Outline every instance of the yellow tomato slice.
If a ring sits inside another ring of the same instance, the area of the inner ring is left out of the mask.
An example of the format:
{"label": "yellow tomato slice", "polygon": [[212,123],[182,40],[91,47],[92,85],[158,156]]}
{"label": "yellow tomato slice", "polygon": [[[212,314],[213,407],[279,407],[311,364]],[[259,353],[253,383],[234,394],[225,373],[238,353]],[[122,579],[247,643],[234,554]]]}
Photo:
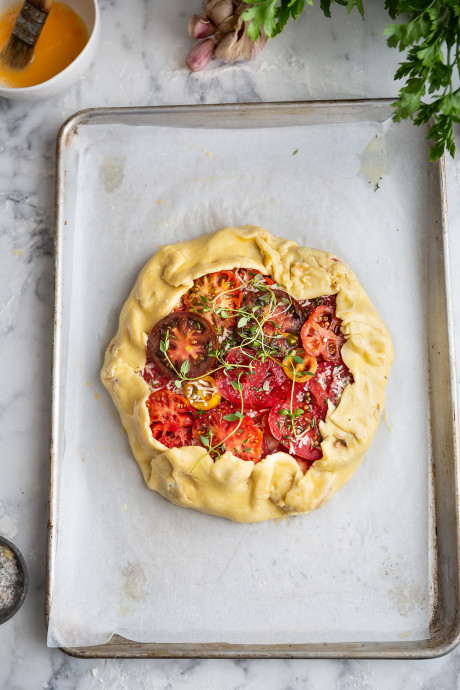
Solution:
{"label": "yellow tomato slice", "polygon": [[282,365],[283,369],[288,377],[296,382],[301,383],[308,381],[315,373],[317,368],[317,361],[315,357],[308,354],[306,352],[303,348],[299,348],[290,351],[283,360]]}
{"label": "yellow tomato slice", "polygon": [[217,388],[215,379],[211,376],[203,376],[197,380],[188,382],[185,385],[185,396],[192,407],[199,410],[209,410],[215,408],[221,400],[221,396]]}

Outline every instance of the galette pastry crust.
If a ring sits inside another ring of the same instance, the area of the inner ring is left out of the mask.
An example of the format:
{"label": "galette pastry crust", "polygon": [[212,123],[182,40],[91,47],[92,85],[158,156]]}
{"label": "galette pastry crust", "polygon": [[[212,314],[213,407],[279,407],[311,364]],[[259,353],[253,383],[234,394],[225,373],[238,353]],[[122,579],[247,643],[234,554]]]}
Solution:
{"label": "galette pastry crust", "polygon": [[[162,247],[144,267],[121,312],[118,331],[107,349],[101,377],[118,410],[133,452],[148,486],[175,504],[242,522],[254,522],[312,511],[327,502],[350,478],[362,460],[376,431],[385,402],[385,389],[393,356],[391,339],[375,308],[349,267],[332,254],[298,246],[296,242],[275,237],[261,227],[245,226],[238,228],[227,228],[193,240]],[[168,449],[151,436],[146,401],[149,395],[149,386],[139,374],[146,364],[146,340],[154,324],[173,309],[198,277],[208,273],[237,267],[253,268],[270,275],[296,299],[301,300],[337,293],[336,310],[346,341],[342,348],[342,357],[353,376],[354,382],[346,386],[336,409],[330,402],[325,422],[320,422],[323,455],[304,475],[295,460],[286,452],[276,452],[256,464],[240,459],[227,451],[215,462],[207,455],[191,470],[205,451],[199,446]]]}

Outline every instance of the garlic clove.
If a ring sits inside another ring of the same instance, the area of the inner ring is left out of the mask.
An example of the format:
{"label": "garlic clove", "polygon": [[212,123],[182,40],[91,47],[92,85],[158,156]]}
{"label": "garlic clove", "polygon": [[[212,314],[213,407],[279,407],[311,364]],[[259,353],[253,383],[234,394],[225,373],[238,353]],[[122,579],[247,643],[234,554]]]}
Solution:
{"label": "garlic clove", "polygon": [[215,54],[217,58],[221,61],[225,63],[232,63],[238,61],[239,57],[236,56],[236,52],[235,45],[237,41],[237,36],[236,32],[232,32],[232,33],[225,35],[221,40],[216,47]]}
{"label": "garlic clove", "polygon": [[267,38],[262,31],[256,43],[246,34],[247,24],[240,19],[235,29],[220,40],[215,51],[215,56],[224,63],[233,63],[242,60],[253,60],[261,51],[267,42]]}
{"label": "garlic clove", "polygon": [[205,4],[205,11],[207,15],[216,26],[222,31],[224,31],[221,25],[232,17],[234,13],[233,0],[208,0]]}
{"label": "garlic clove", "polygon": [[188,25],[188,32],[191,37],[197,39],[201,39],[206,38],[210,36],[216,32],[216,28],[212,22],[206,17],[198,14],[194,14],[190,19]]}
{"label": "garlic clove", "polygon": [[234,30],[237,24],[238,20],[238,16],[235,14],[229,17],[218,24],[218,30],[224,34],[227,34]]}
{"label": "garlic clove", "polygon": [[186,58],[186,64],[189,69],[194,72],[200,71],[204,69],[213,57],[216,45],[212,38],[208,38],[194,46]]}

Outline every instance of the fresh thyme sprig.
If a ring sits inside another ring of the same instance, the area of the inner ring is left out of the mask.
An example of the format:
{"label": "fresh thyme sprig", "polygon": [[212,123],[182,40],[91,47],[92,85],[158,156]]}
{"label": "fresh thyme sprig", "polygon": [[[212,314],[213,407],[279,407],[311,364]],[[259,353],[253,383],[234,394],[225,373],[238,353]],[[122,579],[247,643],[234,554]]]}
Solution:
{"label": "fresh thyme sprig", "polygon": [[292,357],[289,363],[293,375],[292,380],[290,398],[290,409],[282,408],[279,412],[280,415],[289,417],[294,437],[297,438],[297,431],[295,427],[295,420],[304,413],[304,409],[300,408],[293,409],[293,400],[295,388],[296,378],[296,373],[293,361],[294,357]]}
{"label": "fresh thyme sprig", "polygon": [[[168,354],[169,346],[169,328],[166,332],[165,338],[160,340],[159,346],[160,350],[166,359],[173,370],[177,374],[175,375],[181,376],[180,372],[176,368],[170,358]],[[190,364],[188,359],[182,363],[181,370],[187,362],[189,370]]]}
{"label": "fresh thyme sprig", "polygon": [[[259,292],[258,300],[263,304],[256,304],[249,308],[242,306],[235,310],[230,307],[221,307],[218,303],[219,298],[234,291],[240,290],[241,286],[229,289],[220,293],[213,299],[209,301],[204,295],[200,295],[202,306],[199,312],[208,313],[213,311],[219,316],[226,319],[231,318],[237,319],[237,327],[242,329],[243,337],[238,344],[238,348],[253,348],[257,349],[257,355],[250,352],[246,353],[252,360],[259,359],[263,361],[270,359],[279,364],[274,355],[278,354],[275,348],[271,347],[268,341],[273,338],[279,338],[277,334],[272,336],[265,331],[264,326],[271,321],[276,328],[276,324],[272,319],[281,301],[286,304],[286,312],[291,304],[289,297],[278,299],[273,289],[283,289],[276,283],[272,286],[266,283],[261,275],[255,274],[248,283]],[[220,366],[207,373],[211,374],[222,370],[226,372],[232,369],[241,368],[252,369],[252,364],[247,365],[241,364],[233,364],[226,361],[226,356],[229,352],[218,349],[209,353],[217,359]],[[175,370],[178,375],[176,386],[180,387],[182,380],[196,380],[201,377],[187,378]],[[267,311],[260,318],[257,313],[266,302]]]}
{"label": "fresh thyme sprig", "polygon": [[[209,350],[208,354],[216,358],[218,365],[206,374],[211,375],[221,371],[225,373],[234,369],[247,369],[250,373],[253,368],[253,360],[259,360],[263,362],[269,359],[278,364],[276,357],[279,353],[275,348],[271,346],[270,341],[279,337],[276,333],[272,335],[266,332],[265,327],[270,322],[276,330],[277,324],[272,318],[279,308],[280,303],[284,303],[287,311],[292,302],[287,296],[279,299],[273,290],[283,288],[275,283],[273,286],[265,282],[263,276],[257,274],[250,279],[249,284],[259,292],[257,299],[261,304],[255,304],[250,307],[240,306],[237,310],[230,307],[223,308],[217,302],[221,296],[241,289],[241,287],[233,288],[218,294],[213,300],[208,300],[205,295],[200,295],[202,306],[201,310],[194,310],[204,313],[214,312],[223,318],[236,318],[237,326],[241,330],[242,338],[236,347],[244,348],[251,361],[247,364],[227,362],[228,349],[218,347],[215,351]],[[179,390],[184,382],[191,382],[200,380],[202,376],[191,377],[186,375],[190,372],[190,361],[186,359],[178,370],[168,355],[169,343],[169,329],[164,338],[160,342],[160,350],[164,356],[175,375],[175,386]],[[265,307],[265,311],[260,316],[258,312]],[[299,358],[294,357],[294,361],[298,362]]]}
{"label": "fresh thyme sprig", "polygon": [[294,411],[292,408],[292,399],[291,401],[291,405],[290,409],[284,408],[280,409],[278,415],[288,417],[293,434],[296,439],[298,435],[295,425],[295,420],[306,412],[303,408],[296,408]]}
{"label": "fresh thyme sprig", "polygon": [[229,413],[222,418],[228,421],[238,421],[237,426],[221,441],[217,445],[212,445],[213,429],[211,428],[208,435],[200,435],[200,439],[203,445],[207,448],[207,452],[197,460],[190,471],[191,474],[204,458],[212,453],[216,453],[218,457],[222,457],[219,448],[225,449],[225,442],[239,429],[244,418],[243,410],[244,408],[243,391],[241,381],[242,372],[239,373],[237,381],[230,381],[232,387],[239,391],[240,397],[240,410],[233,413]]}

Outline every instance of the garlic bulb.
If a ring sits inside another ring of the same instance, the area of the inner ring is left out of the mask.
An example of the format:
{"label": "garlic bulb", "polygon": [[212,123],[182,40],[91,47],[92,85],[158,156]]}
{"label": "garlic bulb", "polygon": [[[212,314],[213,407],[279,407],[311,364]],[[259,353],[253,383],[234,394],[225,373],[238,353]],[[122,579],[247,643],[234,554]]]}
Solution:
{"label": "garlic bulb", "polygon": [[252,60],[258,55],[267,42],[267,38],[262,30],[257,41],[253,41],[246,32],[250,22],[245,22],[242,18],[243,13],[251,6],[239,0],[205,0],[204,15],[195,14],[189,19],[188,32],[192,38],[201,39],[206,39],[194,47],[186,59],[186,63],[191,71],[199,71],[205,68],[214,56],[226,63],[232,63],[242,60]]}
{"label": "garlic bulb", "polygon": [[243,21],[240,15],[234,29],[223,37],[216,46],[215,55],[218,59],[225,63],[233,63],[242,60],[251,60],[256,57],[266,44],[267,39],[265,35],[261,36],[255,41],[247,35],[247,29],[248,23]]}

